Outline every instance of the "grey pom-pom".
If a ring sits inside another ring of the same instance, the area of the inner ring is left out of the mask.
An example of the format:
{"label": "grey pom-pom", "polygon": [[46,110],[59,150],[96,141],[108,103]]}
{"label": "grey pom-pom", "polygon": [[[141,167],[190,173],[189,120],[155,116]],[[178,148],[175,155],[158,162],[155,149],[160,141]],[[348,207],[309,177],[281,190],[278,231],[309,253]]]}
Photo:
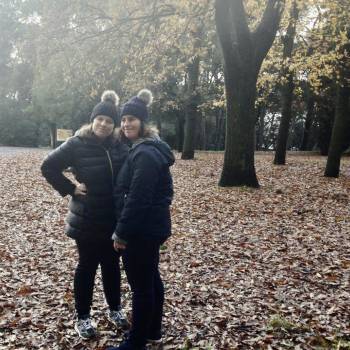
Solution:
{"label": "grey pom-pom", "polygon": [[102,102],[109,101],[118,106],[119,102],[119,97],[116,93],[115,91],[111,90],[108,90],[104,91],[101,97],[101,100]]}
{"label": "grey pom-pom", "polygon": [[152,104],[153,100],[153,96],[151,91],[147,89],[141,89],[137,95],[137,97],[143,101],[146,105],[146,106],[150,106]]}

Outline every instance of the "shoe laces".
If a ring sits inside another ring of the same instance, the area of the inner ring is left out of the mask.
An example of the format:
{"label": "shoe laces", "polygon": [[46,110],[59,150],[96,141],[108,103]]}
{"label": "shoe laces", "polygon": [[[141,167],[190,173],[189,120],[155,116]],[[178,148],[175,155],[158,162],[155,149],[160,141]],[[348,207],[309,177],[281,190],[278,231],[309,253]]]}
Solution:
{"label": "shoe laces", "polygon": [[90,318],[88,318],[80,320],[81,326],[86,329],[92,328],[92,326]]}
{"label": "shoe laces", "polygon": [[124,319],[125,317],[122,311],[120,310],[115,310],[111,311],[111,316],[114,317],[118,318],[119,319]]}

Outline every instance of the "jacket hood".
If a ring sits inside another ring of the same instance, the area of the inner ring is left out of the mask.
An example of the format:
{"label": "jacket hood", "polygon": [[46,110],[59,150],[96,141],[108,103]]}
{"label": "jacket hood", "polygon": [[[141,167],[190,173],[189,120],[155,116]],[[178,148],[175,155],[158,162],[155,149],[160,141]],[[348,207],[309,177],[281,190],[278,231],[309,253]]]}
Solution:
{"label": "jacket hood", "polygon": [[[83,139],[94,143],[98,143],[98,140],[95,135],[92,131],[91,124],[86,124],[88,125],[84,125],[79,129],[75,132],[75,136],[77,136]],[[102,143],[115,143],[118,139],[118,130],[114,129],[113,133]]]}
{"label": "jacket hood", "polygon": [[149,137],[145,138],[139,139],[134,143],[133,144],[130,151],[132,152],[134,150],[140,145],[143,144],[152,145],[157,148],[160,153],[162,154],[166,161],[169,167],[173,165],[175,161],[175,157],[170,147],[166,142],[162,141],[158,135],[159,134],[154,134]]}

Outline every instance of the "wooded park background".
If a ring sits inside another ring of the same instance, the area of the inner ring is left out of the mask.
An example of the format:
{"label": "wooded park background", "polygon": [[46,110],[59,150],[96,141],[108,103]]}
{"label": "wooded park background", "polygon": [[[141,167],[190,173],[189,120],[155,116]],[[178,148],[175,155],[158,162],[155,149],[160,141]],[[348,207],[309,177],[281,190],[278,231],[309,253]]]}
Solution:
{"label": "wooded park background", "polygon": [[98,101],[103,90],[115,89],[124,102],[141,88],[146,87],[152,90],[156,97],[152,109],[152,122],[157,125],[163,138],[174,148],[182,153],[182,159],[193,159],[195,149],[208,150],[225,150],[225,160],[220,180],[222,186],[240,185],[259,186],[254,167],[254,150],[277,150],[273,162],[284,165],[286,150],[313,150],[329,156],[325,174],[338,177],[341,154],[349,147],[350,139],[349,84],[350,68],[349,57],[350,37],[349,23],[350,3],[345,0],[264,0],[255,1],[243,0],[139,1],[94,1],[12,0],[0,2],[0,56],[0,144],[35,146],[55,144],[55,128],[76,129],[88,120],[92,108]]}

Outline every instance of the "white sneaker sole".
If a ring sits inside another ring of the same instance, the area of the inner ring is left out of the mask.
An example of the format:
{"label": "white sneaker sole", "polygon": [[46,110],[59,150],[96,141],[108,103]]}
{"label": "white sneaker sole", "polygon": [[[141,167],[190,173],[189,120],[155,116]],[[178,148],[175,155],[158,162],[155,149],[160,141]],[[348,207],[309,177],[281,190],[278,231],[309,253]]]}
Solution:
{"label": "white sneaker sole", "polygon": [[87,340],[91,339],[96,337],[96,331],[95,334],[89,337],[83,336],[79,330],[79,329],[75,323],[74,330],[75,328],[75,330],[78,334],[80,338]]}

